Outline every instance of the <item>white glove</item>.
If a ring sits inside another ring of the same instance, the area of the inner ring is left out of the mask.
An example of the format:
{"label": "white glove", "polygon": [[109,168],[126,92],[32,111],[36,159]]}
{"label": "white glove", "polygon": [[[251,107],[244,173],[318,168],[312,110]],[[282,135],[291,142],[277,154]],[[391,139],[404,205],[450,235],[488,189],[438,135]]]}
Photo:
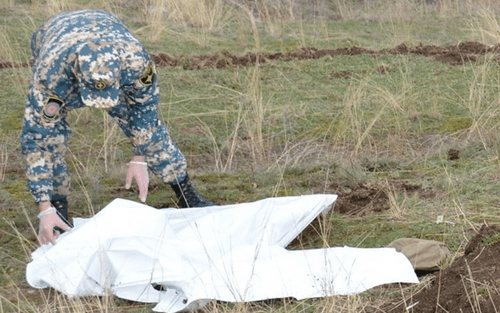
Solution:
{"label": "white glove", "polygon": [[136,181],[139,188],[139,197],[142,202],[146,202],[146,199],[148,191],[149,177],[147,164],[144,160],[144,157],[137,156],[129,163],[129,167],[126,179],[126,189],[130,188],[134,177]]}
{"label": "white glove", "polygon": [[56,240],[60,234],[59,231],[54,230],[55,227],[59,227],[61,230],[66,231],[72,229],[59,217],[55,208],[51,206],[47,209],[41,212],[38,217],[40,221],[38,237],[41,244],[50,243],[55,244]]}

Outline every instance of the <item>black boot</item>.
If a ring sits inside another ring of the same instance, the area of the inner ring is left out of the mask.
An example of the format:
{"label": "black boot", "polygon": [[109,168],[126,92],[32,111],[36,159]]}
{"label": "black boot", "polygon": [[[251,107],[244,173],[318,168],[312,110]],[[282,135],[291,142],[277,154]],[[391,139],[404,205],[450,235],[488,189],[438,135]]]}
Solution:
{"label": "black boot", "polygon": [[190,183],[188,175],[186,175],[186,178],[182,181],[175,185],[173,183],[171,186],[179,200],[178,205],[181,208],[186,208],[203,207],[215,205],[216,204],[206,199],[198,193],[194,186]]}
{"label": "black boot", "polygon": [[58,215],[62,220],[64,222],[69,226],[72,227],[72,226],[69,221],[68,206],[68,201],[66,196],[60,196],[50,201],[52,205],[56,210]]}

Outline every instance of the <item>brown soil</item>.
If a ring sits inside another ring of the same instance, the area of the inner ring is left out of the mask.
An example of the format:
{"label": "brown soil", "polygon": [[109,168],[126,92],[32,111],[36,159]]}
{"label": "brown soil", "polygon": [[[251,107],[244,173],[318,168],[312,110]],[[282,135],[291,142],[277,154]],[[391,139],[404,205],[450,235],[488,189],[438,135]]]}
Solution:
{"label": "brown soil", "polygon": [[342,214],[349,215],[362,216],[384,211],[388,209],[388,195],[382,190],[377,190],[377,189],[364,186],[358,186],[357,188],[337,191],[338,198],[335,204],[334,211]]}
{"label": "brown soil", "polygon": [[[428,284],[404,303],[398,299],[398,303],[390,303],[376,308],[375,312],[443,313],[448,312],[473,313],[482,312],[500,312],[500,226],[494,226],[483,225],[465,247],[464,255],[456,259],[443,270],[432,273],[423,273],[433,275]],[[334,208],[334,212],[352,216],[364,216],[384,211],[389,208],[386,190],[361,185],[350,189],[331,186],[331,190],[339,196]],[[292,249],[302,247],[307,238],[315,238],[319,236],[322,228],[320,219],[315,219],[288,248]],[[423,189],[419,186],[410,185],[399,181],[391,181],[391,188],[402,190],[409,193],[418,192],[421,197],[432,197],[433,193]],[[450,151],[452,158],[458,157],[458,151]],[[367,308],[366,312],[372,312]]]}
{"label": "brown soil", "polygon": [[[479,231],[469,242],[465,249],[465,253],[445,269],[436,273],[434,278],[427,288],[418,293],[405,305],[389,305],[385,312],[439,313],[450,312],[472,313],[479,312],[500,312],[500,227],[483,225]],[[410,310],[404,309],[411,304],[415,304]]]}
{"label": "brown soil", "polygon": [[[358,217],[367,216],[385,211],[389,209],[389,197],[385,188],[381,189],[371,186],[361,184],[357,186],[348,188],[338,185],[334,183],[322,192],[325,192],[339,195],[333,207],[333,212],[342,214],[348,216],[354,216]],[[315,246],[314,240],[322,237],[322,231],[325,227],[320,216],[309,225],[302,232],[297,238],[293,240],[287,248],[290,249],[303,249],[304,246],[311,245]],[[395,180],[390,182],[391,189],[410,193],[414,193],[418,192],[420,197],[434,197],[434,194],[430,191],[422,189],[421,186],[409,185],[402,181]]]}
{"label": "brown soil", "polygon": [[28,67],[29,63],[28,62],[18,63],[5,60],[0,58],[0,69],[11,68],[24,67]]}
{"label": "brown soil", "polygon": [[[334,212],[335,212],[349,216],[365,216],[385,211],[389,209],[389,197],[386,189],[380,189],[370,186],[362,185],[352,188],[339,188],[339,186],[334,185],[329,187],[329,191],[339,196],[335,203]],[[394,180],[395,181],[390,181],[391,189],[405,192],[409,194],[418,192],[420,197],[434,197],[433,193],[427,190],[423,190],[420,186],[406,184],[405,182]]]}
{"label": "brown soil", "polygon": [[[265,63],[270,61],[277,60],[287,61],[309,59],[316,59],[328,56],[371,54],[374,55],[402,55],[413,54],[432,57],[437,61],[459,65],[469,62],[474,61],[479,57],[489,53],[496,55],[500,53],[500,45],[489,46],[476,42],[466,42],[455,45],[445,46],[425,45],[421,44],[415,47],[410,47],[403,43],[393,48],[380,50],[379,51],[356,47],[332,49],[319,49],[312,47],[304,47],[297,50],[285,53],[257,53],[249,52],[244,55],[239,56],[225,50],[219,53],[208,55],[184,55],[176,56],[162,52],[152,55],[157,66],[162,67],[181,67],[187,70],[196,70],[214,68],[222,68],[242,66],[242,67]],[[0,59],[0,69],[16,67],[27,67],[29,62],[17,63]],[[353,74],[350,72],[343,72],[338,74],[332,73],[333,77],[348,77]],[[376,69],[382,73],[388,72],[386,68]],[[500,62],[500,54],[494,59]]]}
{"label": "brown soil", "polygon": [[[257,53],[249,52],[242,56],[235,55],[228,51],[209,55],[180,56],[176,57],[166,53],[153,54],[152,56],[158,66],[182,67],[189,70],[215,68],[222,68],[240,66],[249,66],[274,60],[290,61],[295,60],[312,59],[316,59],[329,56],[371,54],[376,55],[390,54],[394,55],[409,54],[414,54],[432,57],[437,61],[459,65],[467,62],[474,61],[479,57],[488,53],[498,54],[500,51],[500,45],[493,46],[489,46],[476,42],[465,42],[457,45],[445,46],[425,45],[421,44],[413,48],[409,47],[405,44],[401,44],[394,48],[377,51],[358,47],[331,49],[319,49],[312,47],[304,47],[292,52],[284,53]],[[349,72],[339,73],[339,77],[348,77],[353,74]],[[382,73],[386,73],[388,68],[378,68],[376,70]]]}

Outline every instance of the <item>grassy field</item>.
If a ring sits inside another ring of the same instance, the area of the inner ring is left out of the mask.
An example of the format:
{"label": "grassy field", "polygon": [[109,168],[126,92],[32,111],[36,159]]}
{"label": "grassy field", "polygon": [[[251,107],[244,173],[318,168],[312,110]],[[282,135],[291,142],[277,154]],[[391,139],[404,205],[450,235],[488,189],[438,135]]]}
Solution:
{"label": "grassy field", "polygon": [[[422,55],[359,54],[320,58],[272,61],[252,66],[185,70],[183,66],[158,68],[161,91],[160,112],[172,136],[188,159],[189,172],[201,193],[219,204],[246,202],[276,196],[322,193],[335,193],[346,196],[357,190],[376,190],[386,195],[385,209],[375,213],[348,215],[335,211],[326,218],[320,235],[303,234],[295,244],[306,248],[332,246],[380,247],[402,237],[433,239],[445,242],[456,257],[462,254],[464,246],[482,223],[499,223],[500,175],[500,66],[495,56],[486,54],[475,61],[458,65],[440,62]],[[446,46],[471,41],[492,45],[499,43],[500,27],[497,18],[500,8],[494,1],[428,0],[378,1],[318,0],[311,1],[289,0],[148,0],[140,1],[118,0],[4,0],[0,6],[0,61],[25,62],[30,60],[29,40],[37,25],[55,12],[84,8],[101,8],[117,13],[152,54],[168,53],[176,57],[219,53],[225,50],[237,55],[248,53],[292,52],[306,46],[321,49],[359,47],[376,50],[389,49],[403,43],[409,46],[426,45]],[[151,306],[112,298],[69,299],[49,290],[33,290],[24,282],[24,270],[36,246],[36,208],[27,188],[18,140],[31,69],[21,67],[1,69],[3,83],[0,87],[0,312],[149,312]],[[125,165],[133,155],[128,141],[111,119],[98,110],[82,109],[72,113],[70,117],[73,133],[67,160],[72,172],[72,193],[70,210],[74,216],[89,217],[117,197],[138,200],[137,191],[124,189]],[[374,312],[386,301],[409,296],[429,280],[424,279],[420,286],[399,286],[375,289],[355,296],[303,301],[287,300],[254,304],[211,304],[206,312]],[[158,207],[173,206],[175,196],[170,189],[152,176],[148,204]],[[460,150],[459,159],[449,160],[449,149]],[[435,223],[441,215],[444,222]]]}

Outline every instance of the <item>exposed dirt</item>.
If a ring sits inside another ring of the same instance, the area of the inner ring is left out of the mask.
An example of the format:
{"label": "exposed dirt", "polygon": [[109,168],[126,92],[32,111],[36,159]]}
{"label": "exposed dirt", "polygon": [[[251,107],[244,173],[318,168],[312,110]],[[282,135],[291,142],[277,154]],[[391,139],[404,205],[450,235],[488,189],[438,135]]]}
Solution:
{"label": "exposed dirt", "polygon": [[[364,216],[382,212],[389,209],[389,198],[387,189],[381,189],[369,186],[362,185],[352,188],[340,188],[335,185],[329,187],[329,191],[339,196],[335,204],[334,211],[338,213],[350,216]],[[432,191],[424,190],[420,186],[407,184],[404,182],[395,180],[390,182],[391,189],[397,191],[402,191],[410,194],[411,193],[419,192],[419,197],[434,197]]]}
{"label": "exposed dirt", "polygon": [[[386,54],[393,55],[401,55],[414,54],[432,57],[437,61],[459,65],[469,62],[474,61],[479,57],[489,53],[496,55],[494,59],[500,62],[500,45],[489,46],[476,42],[466,42],[455,45],[445,46],[425,45],[421,44],[415,47],[410,47],[404,43],[390,49],[385,49],[377,51],[358,47],[331,49],[319,49],[312,47],[304,47],[297,50],[285,53],[257,53],[249,52],[241,56],[236,55],[226,50],[219,53],[207,55],[182,55],[176,56],[162,52],[151,55],[158,67],[181,67],[187,70],[195,70],[213,68],[222,68],[242,66],[242,67],[265,63],[274,60],[290,61],[295,60],[312,59],[316,59],[328,56],[332,57],[342,55],[358,55],[363,54],[382,55]],[[29,62],[19,63],[11,62],[6,60],[0,59],[0,69],[16,67],[27,67]],[[352,75],[351,71],[332,75],[340,77],[348,77]],[[381,68],[381,72],[385,73],[387,69]]]}
{"label": "exposed dirt", "polygon": [[[342,214],[348,216],[354,216],[361,217],[379,213],[389,209],[389,202],[388,189],[384,188],[380,189],[373,186],[361,185],[347,188],[333,183],[327,189],[321,191],[338,195],[338,197],[333,208],[333,212]],[[321,216],[309,224],[296,239],[293,240],[287,248],[292,249],[297,248],[302,250],[305,245],[316,244],[308,241],[322,237],[322,231],[324,227]],[[394,180],[389,182],[392,191],[402,191],[410,194],[418,192],[419,196],[425,198],[434,197],[433,191],[425,190],[420,186],[416,185],[411,185],[399,180]]]}
{"label": "exposed dirt", "polygon": [[[479,231],[469,242],[465,249],[464,255],[453,262],[450,266],[435,274],[435,277],[428,287],[414,296],[405,306],[401,305],[388,306],[385,312],[403,312],[424,313],[459,312],[463,313],[482,312],[500,312],[500,227],[483,225]],[[411,304],[415,304],[409,311],[404,308]]]}
{"label": "exposed dirt", "polygon": [[[398,45],[394,48],[377,51],[358,47],[331,49],[319,49],[312,47],[304,47],[297,50],[286,53],[257,53],[249,52],[242,56],[238,56],[228,51],[209,55],[180,56],[176,57],[166,53],[153,54],[152,56],[158,66],[182,67],[185,69],[193,69],[222,68],[238,66],[249,66],[274,60],[290,61],[295,60],[312,59],[316,59],[328,56],[371,54],[376,55],[390,54],[394,55],[409,54],[414,54],[432,57],[437,61],[458,65],[477,60],[478,57],[489,53],[496,54],[500,54],[500,45],[489,46],[476,42],[466,42],[455,45],[445,46],[425,45],[421,44],[415,47],[410,47],[405,44]],[[387,72],[387,68],[380,68],[379,71],[383,73]]]}
{"label": "exposed dirt", "polygon": [[455,149],[451,149],[447,152],[448,158],[446,159],[451,160],[455,160],[459,159],[459,157],[460,151]]}
{"label": "exposed dirt", "polygon": [[[500,226],[483,225],[476,235],[471,239],[465,249],[464,255],[456,259],[447,267],[441,271],[435,272],[432,282],[420,292],[415,294],[406,303],[388,304],[382,312],[442,313],[449,312],[471,313],[482,312],[500,312]],[[343,192],[340,188],[336,193],[340,195],[335,206],[335,211],[343,214],[356,216],[372,214],[384,211],[389,208],[387,190],[365,187],[367,186],[359,186]],[[392,188],[410,193],[417,192],[423,197],[432,196],[428,191],[424,190],[419,186],[409,185],[403,182],[391,182]],[[314,221],[304,232],[314,235],[310,232],[318,231],[320,226],[318,221]],[[450,159],[458,158],[458,150],[449,150]],[[409,309],[405,309],[413,304],[415,305]]]}
{"label": "exposed dirt", "polygon": [[0,58],[0,69],[9,68],[24,67],[28,67],[29,63],[28,62],[18,63],[5,60]]}
{"label": "exposed dirt", "polygon": [[[500,226],[484,225],[469,242],[465,249],[464,255],[455,260],[443,270],[432,273],[433,278],[425,288],[415,294],[403,304],[399,298],[397,303],[387,303],[383,308],[379,307],[374,312],[444,313],[449,312],[471,313],[482,312],[500,312]],[[389,208],[386,190],[361,185],[355,188],[346,189],[338,188],[335,193],[339,195],[334,211],[342,214],[361,216],[384,211]],[[403,182],[391,182],[392,188],[410,193],[417,192],[423,197],[432,196],[429,191],[424,190],[419,186],[409,185]],[[317,219],[306,228],[301,235],[302,240],[317,237],[321,229],[321,222]],[[301,240],[294,240],[288,248],[300,247]],[[458,158],[458,151],[449,151],[450,159]],[[370,312],[369,308],[366,312]]]}
{"label": "exposed dirt", "polygon": [[345,190],[339,190],[336,192],[338,196],[335,206],[334,211],[346,215],[351,215],[362,216],[384,211],[388,209],[388,197],[385,191],[365,186],[359,186],[356,188]]}

